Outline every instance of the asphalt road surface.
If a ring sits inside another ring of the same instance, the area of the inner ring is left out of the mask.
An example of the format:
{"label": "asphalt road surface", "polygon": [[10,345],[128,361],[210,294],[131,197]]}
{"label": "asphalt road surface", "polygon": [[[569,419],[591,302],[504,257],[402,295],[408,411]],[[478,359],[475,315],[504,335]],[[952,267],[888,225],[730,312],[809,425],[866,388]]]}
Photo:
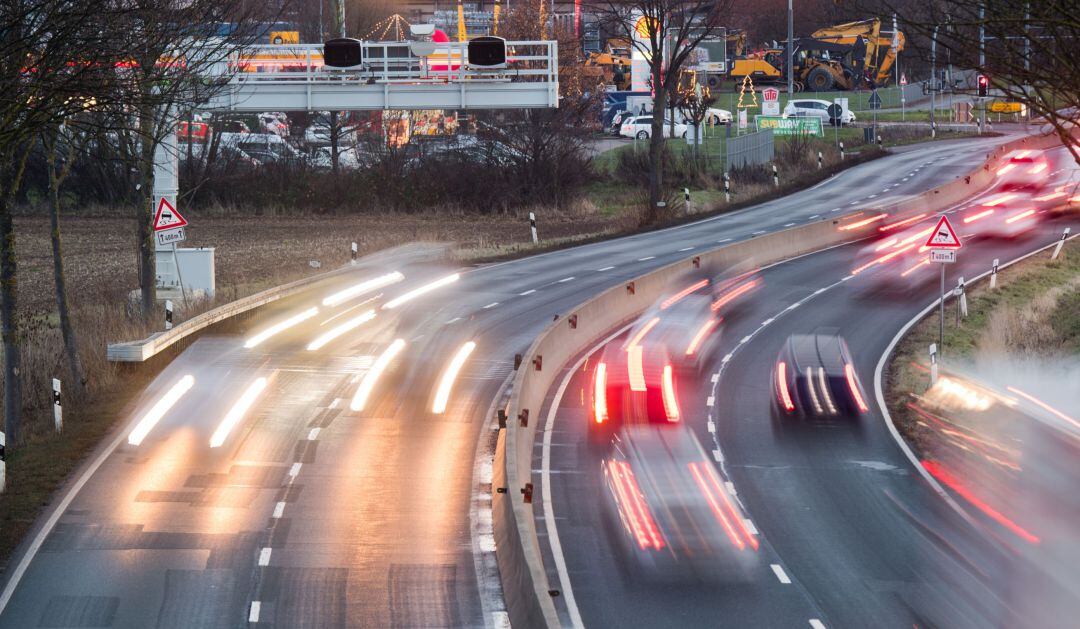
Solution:
{"label": "asphalt road surface", "polygon": [[[749,209],[679,227],[471,269],[455,269],[416,259],[380,260],[257,313],[237,333],[203,337],[170,363],[130,410],[128,424],[64,493],[71,501],[10,564],[0,599],[0,627],[196,627],[495,626],[505,619],[484,509],[491,491],[476,455],[491,445],[491,409],[513,368],[513,359],[552,318],[606,287],[706,249],[933,187],[964,174],[1001,138],[907,147],[890,156],[846,171],[815,188]],[[905,480],[902,463],[867,418],[864,438],[876,444],[874,453],[856,457],[847,431],[823,437],[799,464],[812,473],[826,452],[838,451],[827,475],[797,473],[771,440],[756,440],[750,428],[736,432],[729,470],[774,552],[791,570],[799,596],[784,601],[780,586],[730,599],[726,613],[764,626],[816,614],[827,622],[863,624],[871,609],[898,619],[905,582],[879,545],[911,537],[889,509],[835,509],[838,494],[859,505],[860,491],[882,500],[873,478]],[[395,270],[405,279],[336,305],[323,305],[323,298]],[[812,258],[821,267],[793,266],[790,294],[804,292],[798,278],[817,282],[841,272],[828,264],[838,250]],[[404,342],[374,385],[362,411],[350,410],[354,395],[396,338]],[[391,301],[458,270],[461,278],[391,308]],[[766,396],[736,396],[736,415],[754,417]],[[840,297],[809,302],[804,313],[831,303],[821,316],[845,319]],[[806,546],[807,536],[829,522],[843,526],[818,545]],[[706,607],[684,609],[691,624],[720,622]],[[296,324],[249,347],[256,336],[290,319]],[[644,598],[603,600],[602,604],[634,610]],[[800,519],[767,510],[812,505]],[[859,349],[859,368],[869,369],[875,344]],[[858,520],[877,515],[895,528],[880,530]],[[770,358],[772,329],[762,336],[762,361]],[[849,532],[851,548],[840,554],[839,531]],[[891,555],[910,560],[912,548],[903,543]],[[433,412],[447,380],[444,412]],[[756,352],[741,351],[735,361],[757,359]],[[597,544],[581,556],[596,558],[603,548]],[[845,557],[844,564],[824,562],[823,557]],[[588,621],[603,623],[606,616],[586,615]],[[882,335],[876,324],[864,332]]]}

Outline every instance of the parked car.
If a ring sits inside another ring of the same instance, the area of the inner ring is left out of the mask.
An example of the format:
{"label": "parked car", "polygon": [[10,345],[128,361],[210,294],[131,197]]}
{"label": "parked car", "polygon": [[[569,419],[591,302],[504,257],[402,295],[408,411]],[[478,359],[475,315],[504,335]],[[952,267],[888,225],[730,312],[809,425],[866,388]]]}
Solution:
{"label": "parked car", "polygon": [[705,119],[705,123],[712,125],[723,125],[730,124],[733,120],[731,111],[719,108],[708,108]]}
{"label": "parked car", "polygon": [[269,133],[220,133],[220,146],[238,149],[262,163],[277,162],[302,159],[301,154],[278,135]]}
{"label": "parked car", "polygon": [[[632,117],[623,122],[620,128],[620,136],[639,139],[647,139],[651,136],[653,120],[653,115],[649,115]],[[685,137],[687,133],[687,124],[676,122],[674,126],[674,133],[675,137]],[[671,123],[670,119],[665,119],[662,129],[663,137],[671,137]]]}
{"label": "parked car", "polygon": [[[837,125],[836,121],[831,118],[828,109],[834,103],[819,99],[794,99],[789,101],[783,112],[784,117],[817,117],[821,119],[823,125]],[[854,123],[856,118],[854,113],[844,107],[838,122],[842,125]]]}
{"label": "parked car", "polygon": [[[311,156],[310,164],[313,168],[320,169],[332,169],[333,164],[331,147],[327,146],[322,146],[315,149]],[[348,170],[354,170],[359,169],[361,165],[357,149],[355,147],[345,148],[339,148],[338,163],[340,168]]]}
{"label": "parked car", "polygon": [[623,121],[629,118],[631,112],[624,110],[620,110],[613,115],[609,130],[611,135],[618,136],[620,135],[621,127]]}
{"label": "parked car", "polygon": [[289,135],[289,122],[285,112],[264,112],[257,115],[262,127],[262,132],[276,134],[286,139]]}

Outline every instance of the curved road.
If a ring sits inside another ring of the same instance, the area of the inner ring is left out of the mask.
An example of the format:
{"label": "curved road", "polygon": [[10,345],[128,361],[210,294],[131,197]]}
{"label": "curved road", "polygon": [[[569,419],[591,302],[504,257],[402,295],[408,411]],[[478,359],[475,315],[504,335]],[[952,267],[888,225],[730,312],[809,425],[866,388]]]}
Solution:
{"label": "curved road", "polygon": [[[486,468],[476,458],[491,446],[491,409],[513,368],[513,359],[553,317],[607,287],[701,250],[894,197],[917,193],[966,173],[1000,138],[906,147],[893,155],[847,171],[812,189],[752,208],[692,224],[463,271],[459,280],[389,310],[387,302],[453,271],[421,259],[377,260],[236,324],[234,332],[201,338],[172,362],[132,407],[127,424],[62,495],[65,505],[11,561],[0,596],[0,627],[193,627],[494,626],[505,620],[484,509],[490,494]],[[383,374],[363,411],[350,411],[349,402],[375,362],[396,337],[406,345]],[[335,307],[319,303],[332,292],[396,270],[406,279]],[[452,358],[468,340],[477,343],[454,382],[445,413],[431,412],[436,390]],[[128,432],[166,398],[174,402],[137,446],[128,442]],[[318,313],[254,347],[243,347],[256,333],[315,307]],[[348,321],[357,327],[313,350],[307,345]],[[235,422],[218,447],[209,447],[216,430],[230,416]],[[800,603],[772,603],[792,618],[804,613]],[[750,599],[735,606],[756,609],[764,621],[768,613]],[[354,323],[370,307],[375,318]],[[248,393],[261,377],[265,388]],[[249,396],[246,412],[235,410]],[[826,618],[844,618],[830,608]]]}

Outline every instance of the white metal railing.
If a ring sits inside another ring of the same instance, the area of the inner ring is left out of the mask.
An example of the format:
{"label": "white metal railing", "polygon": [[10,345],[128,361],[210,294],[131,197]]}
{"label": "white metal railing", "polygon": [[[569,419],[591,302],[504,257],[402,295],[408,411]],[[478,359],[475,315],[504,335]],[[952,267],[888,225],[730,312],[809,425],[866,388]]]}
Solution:
{"label": "white metal railing", "polygon": [[467,42],[436,43],[434,54],[424,57],[413,55],[409,42],[363,42],[363,64],[361,68],[347,70],[323,66],[323,46],[318,44],[268,45],[251,46],[229,55],[226,62],[216,65],[213,73],[217,76],[230,76],[230,84],[344,83],[390,84],[395,83],[431,84],[482,81],[558,83],[557,41],[514,41],[507,43],[507,62],[504,67],[492,68],[470,66],[467,62]]}

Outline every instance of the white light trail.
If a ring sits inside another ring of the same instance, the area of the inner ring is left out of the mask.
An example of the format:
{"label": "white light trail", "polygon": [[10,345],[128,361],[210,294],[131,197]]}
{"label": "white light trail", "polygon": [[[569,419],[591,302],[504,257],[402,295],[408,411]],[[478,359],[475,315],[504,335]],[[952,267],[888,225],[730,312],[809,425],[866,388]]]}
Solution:
{"label": "white light trail", "polygon": [[190,374],[183,377],[167,391],[165,395],[153,405],[149,411],[141,418],[127,438],[130,445],[140,445],[150,431],[187,391],[193,387],[195,380]]}
{"label": "white light trail", "polygon": [[231,432],[242,420],[267,385],[267,378],[259,377],[251,383],[225,416],[211,437],[210,442],[210,448],[220,447],[228,437]]}
{"label": "white light trail", "polygon": [[396,271],[360,283],[330,295],[322,300],[322,305],[329,307],[336,306],[353,298],[401,281],[404,279],[404,275]]}
{"label": "white light trail", "polygon": [[455,282],[461,277],[458,273],[455,273],[410,291],[389,301],[382,306],[383,309],[393,309],[413,299],[431,291]]}
{"label": "white light trail", "polygon": [[436,414],[441,414],[445,412],[451,391],[458,374],[468,357],[476,347],[476,343],[471,340],[462,346],[455,355],[441,377],[436,393],[432,408],[432,412]]}
{"label": "white light trail", "polygon": [[346,321],[321,335],[308,344],[307,351],[317,351],[333,340],[371,320],[376,316],[374,310],[368,310],[362,314]]}
{"label": "white light trail", "polygon": [[396,339],[375,361],[360,383],[350,405],[351,411],[359,411],[363,410],[372,391],[378,379],[396,356],[402,351],[406,344],[403,339]]}
{"label": "white light trail", "polygon": [[244,348],[252,348],[260,344],[269,338],[306,320],[315,316],[318,312],[318,307],[313,307],[277,323],[265,329],[247,340],[244,344]]}

